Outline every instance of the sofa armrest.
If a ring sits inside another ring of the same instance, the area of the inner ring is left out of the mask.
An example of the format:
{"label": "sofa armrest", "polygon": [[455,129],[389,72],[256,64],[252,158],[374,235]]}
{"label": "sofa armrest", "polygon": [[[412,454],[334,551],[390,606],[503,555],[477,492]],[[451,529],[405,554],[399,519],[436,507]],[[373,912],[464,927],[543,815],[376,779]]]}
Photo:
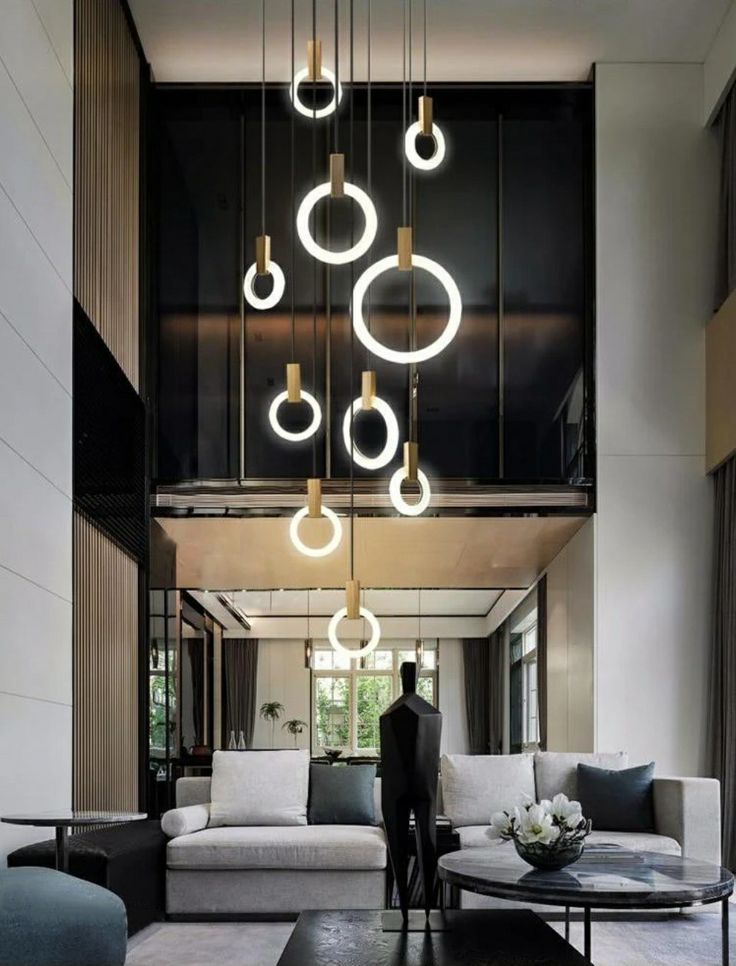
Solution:
{"label": "sofa armrest", "polygon": [[703,778],[655,778],[653,784],[655,823],[656,833],[673,838],[681,845],[682,855],[721,865],[721,854],[720,784],[717,779]]}
{"label": "sofa armrest", "polygon": [[210,815],[210,804],[198,804],[168,810],[161,818],[161,829],[169,838],[173,838],[201,830],[207,827]]}

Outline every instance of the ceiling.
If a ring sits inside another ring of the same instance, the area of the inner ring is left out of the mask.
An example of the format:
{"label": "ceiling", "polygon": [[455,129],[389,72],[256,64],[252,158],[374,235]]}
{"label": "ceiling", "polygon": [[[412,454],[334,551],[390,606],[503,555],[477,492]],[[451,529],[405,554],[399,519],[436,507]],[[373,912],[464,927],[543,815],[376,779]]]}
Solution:
{"label": "ceiling", "polygon": [[[546,517],[416,517],[357,517],[355,521],[355,573],[365,587],[418,588],[528,588],[584,523],[585,517],[550,516]],[[297,551],[289,540],[289,518],[171,518],[159,518],[162,540],[154,540],[154,569],[168,572],[173,586],[210,590],[333,588],[343,586],[348,572],[348,532],[344,534],[340,549],[326,558],[308,558]],[[329,525],[324,518],[303,521],[300,533],[304,541],[317,545],[329,538]],[[167,551],[173,558],[164,565],[160,559]]]}
{"label": "ceiling", "polygon": [[[732,0],[453,0],[428,0],[428,77],[436,81],[547,81],[584,80],[594,62],[703,62]],[[232,82],[260,80],[261,0],[128,0],[145,50],[159,82]],[[396,0],[372,0],[372,75],[375,80],[398,80],[401,75],[401,35],[402,5]],[[290,0],[267,0],[267,76],[270,81],[287,81],[290,71]],[[365,31],[367,0],[355,2],[355,76],[359,80],[365,76]],[[322,40],[325,65],[332,65],[333,3],[317,0],[318,33]],[[311,31],[311,4],[306,0],[297,0],[297,63],[305,59],[305,42]],[[421,69],[421,1],[414,0],[414,78]],[[341,75],[347,76],[347,39],[347,33],[341,49]]]}

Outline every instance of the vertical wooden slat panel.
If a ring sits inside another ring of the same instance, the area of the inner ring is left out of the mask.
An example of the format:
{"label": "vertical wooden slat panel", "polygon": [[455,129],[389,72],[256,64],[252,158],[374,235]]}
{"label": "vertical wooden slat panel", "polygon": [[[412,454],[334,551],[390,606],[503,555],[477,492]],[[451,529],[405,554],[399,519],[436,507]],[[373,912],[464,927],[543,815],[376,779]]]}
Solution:
{"label": "vertical wooden slat panel", "polygon": [[139,127],[140,61],[119,0],[77,0],[76,15],[75,61],[76,80],[75,89],[75,295],[135,388],[139,387]]}
{"label": "vertical wooden slat panel", "polygon": [[74,642],[75,690],[74,713],[74,806],[81,809],[134,809],[138,807],[137,639],[138,589],[138,564],[79,513],[75,513],[75,579]]}

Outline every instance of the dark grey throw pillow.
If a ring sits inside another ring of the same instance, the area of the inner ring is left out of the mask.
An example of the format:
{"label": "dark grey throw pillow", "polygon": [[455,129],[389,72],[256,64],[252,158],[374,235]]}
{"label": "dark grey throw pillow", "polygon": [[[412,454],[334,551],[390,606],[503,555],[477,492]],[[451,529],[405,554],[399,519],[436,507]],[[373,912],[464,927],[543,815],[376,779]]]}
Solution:
{"label": "dark grey throw pillow", "polygon": [[376,775],[376,766],[371,764],[344,766],[313,763],[310,769],[310,782],[308,816],[308,824],[331,824],[376,825],[374,795],[374,786]]}
{"label": "dark grey throw pillow", "polygon": [[592,821],[592,829],[601,831],[650,832],[654,830],[653,793],[653,778],[655,763],[619,770],[603,769],[580,763],[577,767],[578,796],[584,816]]}

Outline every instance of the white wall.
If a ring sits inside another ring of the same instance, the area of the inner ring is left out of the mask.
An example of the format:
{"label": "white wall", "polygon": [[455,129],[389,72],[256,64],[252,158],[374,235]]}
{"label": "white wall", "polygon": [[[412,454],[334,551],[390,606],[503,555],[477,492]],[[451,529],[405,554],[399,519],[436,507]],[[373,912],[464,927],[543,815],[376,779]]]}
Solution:
{"label": "white wall", "polygon": [[708,657],[711,493],[704,472],[704,325],[712,311],[718,169],[715,136],[703,129],[703,66],[674,64],[602,64],[596,68],[598,514],[596,540],[596,747],[601,750],[627,749],[634,761],[656,760],[659,773],[699,774],[703,771]]}
{"label": "white wall", "polygon": [[[71,538],[72,416],[72,116],[72,0],[4,0],[0,33],[0,370],[0,619],[3,628],[0,658],[0,814],[71,805],[72,662],[71,657],[72,587]],[[0,825],[0,859],[19,844],[48,836],[47,831]]]}
{"label": "white wall", "polygon": [[467,754],[469,745],[468,740],[465,695],[463,652],[463,641],[459,639],[441,639],[440,644],[439,689],[439,709],[443,716],[441,748],[442,753]]}
{"label": "white wall", "polygon": [[592,751],[595,743],[594,722],[594,639],[595,635],[594,576],[594,542],[595,520],[591,518],[578,532],[547,568],[547,729],[547,746],[550,751]]}

